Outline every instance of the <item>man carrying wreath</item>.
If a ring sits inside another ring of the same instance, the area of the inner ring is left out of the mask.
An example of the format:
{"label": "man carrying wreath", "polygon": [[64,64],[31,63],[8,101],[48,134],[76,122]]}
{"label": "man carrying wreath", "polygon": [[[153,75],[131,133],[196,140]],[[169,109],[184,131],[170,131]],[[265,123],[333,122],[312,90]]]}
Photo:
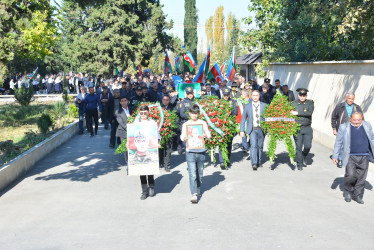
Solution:
{"label": "man carrying wreath", "polygon": [[247,133],[249,135],[251,143],[250,148],[251,162],[253,170],[256,171],[258,167],[262,167],[262,163],[263,145],[265,135],[260,122],[264,120],[262,116],[264,112],[266,104],[260,101],[260,93],[257,89],[252,92],[252,101],[251,101],[245,105],[244,110],[242,116],[240,127],[240,135],[243,139]]}

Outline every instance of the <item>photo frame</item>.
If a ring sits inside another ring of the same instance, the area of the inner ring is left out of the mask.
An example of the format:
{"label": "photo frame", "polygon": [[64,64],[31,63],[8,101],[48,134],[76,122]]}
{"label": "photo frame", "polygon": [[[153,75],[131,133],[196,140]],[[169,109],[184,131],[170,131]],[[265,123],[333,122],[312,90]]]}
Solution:
{"label": "photo frame", "polygon": [[201,124],[197,124],[199,125],[188,125],[186,126],[187,140],[186,145],[187,149],[204,149],[205,147],[205,143],[203,135],[203,125]]}
{"label": "photo frame", "polygon": [[148,123],[150,122],[145,123],[141,123],[128,124],[127,127],[128,157],[128,175],[152,175],[159,174],[159,167],[158,144],[158,130],[156,122]]}

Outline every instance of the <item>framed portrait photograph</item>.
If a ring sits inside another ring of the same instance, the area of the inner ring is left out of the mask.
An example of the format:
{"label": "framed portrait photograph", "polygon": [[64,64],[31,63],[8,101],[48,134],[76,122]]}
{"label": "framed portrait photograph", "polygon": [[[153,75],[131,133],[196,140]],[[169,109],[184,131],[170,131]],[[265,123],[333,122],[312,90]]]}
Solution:
{"label": "framed portrait photograph", "polygon": [[187,134],[187,149],[204,149],[205,145],[203,134],[203,125],[188,125],[186,126]]}
{"label": "framed portrait photograph", "polygon": [[128,153],[128,175],[152,175],[159,174],[158,144],[158,131],[156,121],[150,125],[150,123],[142,124],[143,123],[129,124],[127,126]]}

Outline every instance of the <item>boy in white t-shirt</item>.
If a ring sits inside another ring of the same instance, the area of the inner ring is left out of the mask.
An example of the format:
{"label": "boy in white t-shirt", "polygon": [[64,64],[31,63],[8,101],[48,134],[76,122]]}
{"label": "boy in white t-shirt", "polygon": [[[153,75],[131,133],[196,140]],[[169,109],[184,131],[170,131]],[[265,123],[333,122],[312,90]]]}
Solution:
{"label": "boy in white t-shirt", "polygon": [[[192,195],[191,202],[196,204],[198,200],[197,196],[200,195],[200,189],[202,181],[204,164],[205,158],[205,150],[206,152],[205,146],[200,149],[192,149],[186,148],[186,159],[188,166],[189,177],[190,185],[190,190]],[[187,140],[187,125],[202,125],[203,129],[202,134],[203,138],[210,138],[210,132],[205,121],[198,119],[200,112],[199,106],[197,104],[193,104],[189,111],[189,115],[191,119],[184,123],[182,127],[181,138],[182,142]]]}

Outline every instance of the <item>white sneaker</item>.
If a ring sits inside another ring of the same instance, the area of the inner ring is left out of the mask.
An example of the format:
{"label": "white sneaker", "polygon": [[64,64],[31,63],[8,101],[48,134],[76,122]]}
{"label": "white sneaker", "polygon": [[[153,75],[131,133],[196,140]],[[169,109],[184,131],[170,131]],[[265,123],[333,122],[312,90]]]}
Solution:
{"label": "white sneaker", "polygon": [[192,198],[191,199],[191,203],[197,203],[198,198],[197,200],[197,194],[193,194]]}

